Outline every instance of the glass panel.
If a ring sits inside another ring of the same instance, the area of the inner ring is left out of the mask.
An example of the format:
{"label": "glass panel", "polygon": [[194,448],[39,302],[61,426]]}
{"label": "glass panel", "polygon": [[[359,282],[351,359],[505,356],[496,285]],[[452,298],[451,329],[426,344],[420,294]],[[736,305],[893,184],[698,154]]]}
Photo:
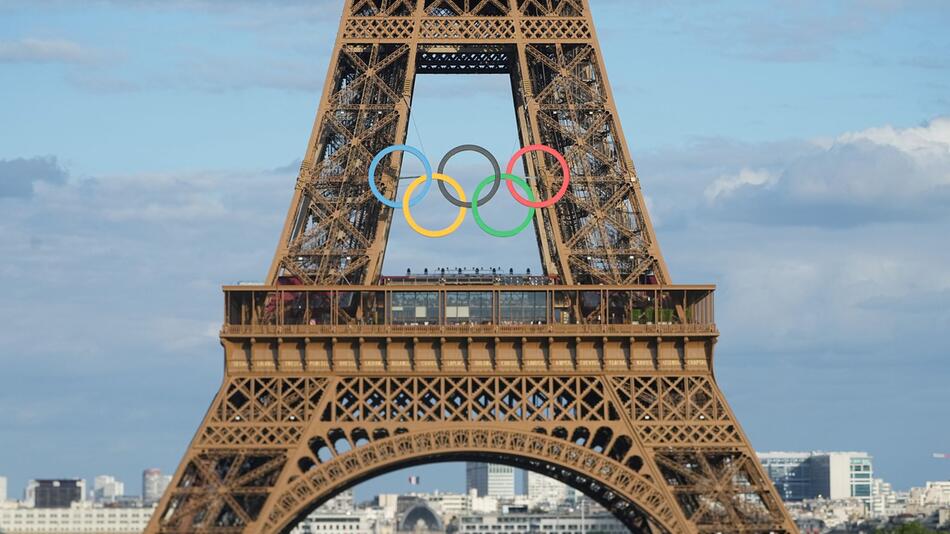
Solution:
{"label": "glass panel", "polygon": [[653,324],[655,321],[655,313],[654,292],[650,291],[634,291],[631,295],[631,304],[632,308],[631,315],[631,319],[632,323],[647,324]]}
{"label": "glass panel", "polygon": [[360,300],[358,292],[350,291],[341,291],[337,293],[337,303],[338,301],[337,311],[336,324],[344,325],[355,324],[359,321],[358,311]]}
{"label": "glass panel", "polygon": [[283,315],[282,324],[291,325],[296,325],[305,324],[307,306],[306,305],[306,292],[298,291],[284,291],[280,293],[283,304]]}
{"label": "glass panel", "polygon": [[265,292],[261,291],[254,291],[254,311],[256,324],[263,325],[272,325],[276,324],[278,308],[278,300],[276,291]]}
{"label": "glass panel", "polygon": [[438,324],[438,294],[434,292],[408,292],[399,291],[391,293],[391,308],[392,325],[421,325]]}
{"label": "glass panel", "polygon": [[542,291],[501,291],[500,296],[500,318],[501,324],[545,324],[547,320],[547,293]]}
{"label": "glass panel", "polygon": [[250,325],[252,314],[252,293],[244,291],[233,291],[227,293],[228,301],[228,324],[235,325]]}
{"label": "glass panel", "polygon": [[372,292],[362,292],[361,296],[362,300],[362,307],[363,321],[367,324],[385,324],[385,293],[381,291],[376,291]]}
{"label": "glass panel", "polygon": [[446,324],[492,324],[492,292],[485,291],[483,292],[448,292],[446,296],[445,313]]}
{"label": "glass panel", "polygon": [[660,291],[657,322],[659,324],[671,324],[679,322],[679,316],[677,312],[677,306],[682,307],[682,292],[664,291]]}
{"label": "glass panel", "polygon": [[329,324],[331,319],[331,295],[329,291],[323,291],[319,292],[308,292],[308,309],[307,324],[313,325],[324,324]]}
{"label": "glass panel", "polygon": [[627,324],[631,322],[631,292],[627,291],[610,291],[608,294],[607,319],[610,324]]}
{"label": "glass panel", "polygon": [[706,298],[710,293],[702,289],[701,291],[686,291],[686,322],[692,324],[701,324],[710,322],[706,316]]}
{"label": "glass panel", "polygon": [[554,323],[565,324],[577,324],[577,291],[555,291],[554,295],[553,316]]}
{"label": "glass panel", "polygon": [[582,291],[580,300],[581,308],[581,314],[586,324],[600,324],[602,321],[602,314],[601,305],[602,295],[600,291]]}

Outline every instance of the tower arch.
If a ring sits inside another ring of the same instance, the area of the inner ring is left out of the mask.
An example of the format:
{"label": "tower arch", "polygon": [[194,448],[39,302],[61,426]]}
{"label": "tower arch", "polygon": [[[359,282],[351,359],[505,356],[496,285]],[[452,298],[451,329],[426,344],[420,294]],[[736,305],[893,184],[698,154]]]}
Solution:
{"label": "tower arch", "polygon": [[480,425],[470,425],[441,430],[412,431],[384,438],[345,452],[324,463],[314,464],[297,474],[290,475],[286,489],[274,497],[272,507],[263,514],[259,526],[262,532],[287,532],[298,522],[335,495],[360,483],[389,472],[416,465],[446,462],[473,461],[504,464],[537,472],[558,480],[580,491],[603,506],[634,532],[646,534],[689,532],[688,528],[665,498],[661,489],[651,478],[601,454],[566,440],[536,432],[526,432],[500,428],[493,429]]}

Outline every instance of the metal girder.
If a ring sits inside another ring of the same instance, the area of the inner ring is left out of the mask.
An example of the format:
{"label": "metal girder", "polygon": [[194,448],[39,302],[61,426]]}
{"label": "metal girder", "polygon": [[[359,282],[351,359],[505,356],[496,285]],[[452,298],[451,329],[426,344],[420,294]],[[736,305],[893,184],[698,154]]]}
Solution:
{"label": "metal girder", "polygon": [[[689,370],[687,361],[659,353],[654,360],[624,362],[624,369],[595,373],[554,369],[530,370],[527,357],[513,367],[483,371],[450,369],[448,351],[427,368],[423,350],[382,341],[355,351],[359,358],[349,372],[321,367],[309,350],[326,350],[323,342],[312,340],[302,352],[299,342],[261,336],[252,342],[226,343],[229,365],[243,358],[247,366],[229,373],[150,527],[150,532],[282,532],[334,494],[381,473],[421,463],[469,460],[505,463],[544,473],[582,490],[609,509],[634,532],[796,532],[708,369]],[[527,346],[502,342],[482,346],[475,340],[465,359],[474,361],[476,350],[488,349],[494,362],[513,352],[529,353]],[[574,351],[603,353],[606,344],[580,341]],[[296,359],[285,357],[282,345],[293,345]],[[399,354],[418,355],[399,366]],[[325,359],[343,358],[351,349],[341,347],[339,355]],[[386,355],[386,362],[373,363],[378,354]],[[638,353],[641,347],[632,345],[627,352]]]}
{"label": "metal girder", "polygon": [[[343,16],[326,86],[285,228],[268,277],[273,284],[280,276],[293,276],[305,283],[372,283],[379,277],[392,213],[371,196],[366,178],[372,157],[384,147],[405,142],[416,73],[508,73],[512,79],[513,98],[522,145],[547,144],[566,156],[573,180],[563,201],[537,212],[535,226],[545,271],[570,284],[670,282],[648,215],[636,175],[623,138],[589,10],[582,1],[440,0],[436,1],[350,1]],[[551,197],[562,184],[562,170],[550,156],[534,152],[524,158],[537,196]],[[402,155],[385,158],[375,178],[384,196],[394,199]]]}

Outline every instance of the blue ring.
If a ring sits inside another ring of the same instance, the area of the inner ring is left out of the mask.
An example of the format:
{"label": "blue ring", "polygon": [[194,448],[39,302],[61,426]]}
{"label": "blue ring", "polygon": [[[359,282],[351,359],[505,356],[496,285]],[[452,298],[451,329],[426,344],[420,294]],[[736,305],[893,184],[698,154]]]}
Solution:
{"label": "blue ring", "polygon": [[414,147],[406,145],[393,145],[384,149],[377,154],[372,161],[368,173],[369,185],[371,190],[374,195],[380,202],[389,207],[395,209],[401,209],[400,204],[384,197],[378,189],[375,183],[375,171],[382,158],[393,152],[400,151],[409,153],[417,157],[423,164],[426,174],[426,180],[422,188],[410,201],[409,206],[413,207],[426,196],[431,186],[433,171],[430,163],[423,153]]}

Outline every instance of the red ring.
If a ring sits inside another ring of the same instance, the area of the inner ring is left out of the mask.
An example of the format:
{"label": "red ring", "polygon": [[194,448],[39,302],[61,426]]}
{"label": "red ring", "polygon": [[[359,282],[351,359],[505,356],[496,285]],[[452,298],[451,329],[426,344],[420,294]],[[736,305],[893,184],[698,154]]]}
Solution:
{"label": "red ring", "polygon": [[506,171],[507,174],[512,174],[513,168],[520,157],[529,152],[539,150],[547,153],[555,157],[561,166],[564,177],[562,185],[555,196],[545,201],[532,202],[524,198],[516,191],[514,183],[511,179],[506,179],[506,184],[509,191],[515,200],[526,207],[537,208],[544,208],[552,205],[560,200],[566,192],[570,181],[570,171],[567,163],[563,155],[556,150],[545,145],[537,144],[525,147],[521,149],[512,157],[508,163]]}

